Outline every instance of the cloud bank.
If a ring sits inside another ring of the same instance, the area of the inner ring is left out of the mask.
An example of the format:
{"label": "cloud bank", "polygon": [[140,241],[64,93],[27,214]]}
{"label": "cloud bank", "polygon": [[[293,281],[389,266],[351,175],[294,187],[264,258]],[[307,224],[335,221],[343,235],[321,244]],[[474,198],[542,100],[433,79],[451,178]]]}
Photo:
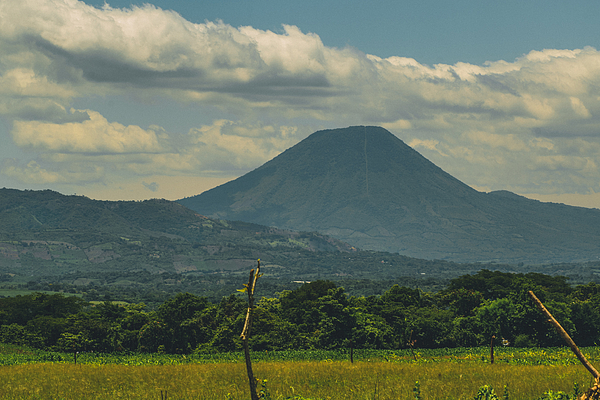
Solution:
{"label": "cloud bank", "polygon": [[[23,150],[29,158],[4,158],[0,173],[23,182],[68,182],[75,185],[118,182],[120,176],[135,179],[154,194],[161,186],[148,176],[233,177],[255,168],[319,128],[363,124],[384,126],[444,169],[469,184],[482,190],[505,189],[531,194],[585,194],[600,191],[600,54],[595,48],[532,51],[513,61],[491,61],[479,66],[466,63],[426,65],[402,56],[382,58],[349,48],[326,47],[317,34],[302,32],[299,27],[283,25],[280,32],[258,30],[250,26],[234,27],[220,21],[194,24],[175,13],[148,5],[129,9],[95,8],[74,0],[28,0],[0,3],[0,116],[10,124],[10,136],[2,138]],[[99,110],[73,108],[80,99],[106,98],[122,95],[139,102],[169,99],[215,115],[211,120],[184,131],[163,129],[160,116],[138,125],[109,121]]]}

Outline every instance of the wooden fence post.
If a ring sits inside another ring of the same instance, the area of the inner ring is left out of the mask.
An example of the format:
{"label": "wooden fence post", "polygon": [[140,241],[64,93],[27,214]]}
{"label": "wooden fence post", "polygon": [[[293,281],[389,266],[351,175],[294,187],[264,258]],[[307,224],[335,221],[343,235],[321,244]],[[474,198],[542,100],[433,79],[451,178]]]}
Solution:
{"label": "wooden fence post", "polygon": [[260,258],[255,272],[253,268],[250,272],[248,284],[244,284],[245,288],[240,291],[246,291],[248,295],[248,307],[244,326],[240,336],[242,340],[243,344],[248,377],[249,381],[251,400],[259,400],[257,390],[257,382],[253,374],[252,365],[250,356],[248,340],[249,340],[252,318],[252,313],[254,306],[254,292],[257,280],[260,275]]}
{"label": "wooden fence post", "polygon": [[600,399],[600,374],[589,361],[588,361],[568,334],[564,329],[546,308],[543,304],[535,295],[532,291],[528,291],[528,293],[540,311],[548,318],[547,321],[554,326],[556,330],[587,370],[591,373],[595,380],[595,385],[582,395],[581,399]]}

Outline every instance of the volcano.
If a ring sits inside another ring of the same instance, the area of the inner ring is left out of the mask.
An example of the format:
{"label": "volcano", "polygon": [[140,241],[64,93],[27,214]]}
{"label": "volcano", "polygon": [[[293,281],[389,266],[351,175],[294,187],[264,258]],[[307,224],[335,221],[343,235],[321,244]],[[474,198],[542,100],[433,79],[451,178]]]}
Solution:
{"label": "volcano", "polygon": [[477,191],[442,170],[384,128],[367,126],[318,131],[261,166],[239,178],[195,196],[179,200],[181,204],[206,216],[228,220],[237,220],[302,231],[316,231],[342,240],[362,249],[393,252],[424,259],[442,259],[463,262],[518,262],[537,263],[597,260],[600,255],[600,210],[539,202],[505,191],[485,193]]}

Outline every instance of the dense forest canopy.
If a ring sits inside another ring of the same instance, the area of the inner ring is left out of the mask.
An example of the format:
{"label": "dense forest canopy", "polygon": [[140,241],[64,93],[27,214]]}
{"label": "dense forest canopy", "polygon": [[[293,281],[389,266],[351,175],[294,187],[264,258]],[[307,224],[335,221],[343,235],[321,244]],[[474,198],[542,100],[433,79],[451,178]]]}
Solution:
{"label": "dense forest canopy", "polygon": [[[275,297],[261,297],[255,310],[250,345],[255,350],[365,348],[398,349],[412,345],[423,348],[475,346],[488,343],[493,335],[500,344],[519,347],[561,345],[561,340],[527,296],[527,290],[533,290],[580,346],[597,345],[600,341],[600,284],[593,283],[571,287],[565,277],[534,273],[518,274],[482,270],[472,275],[465,275],[451,280],[445,289],[434,293],[397,285],[391,287],[381,296],[351,296],[334,282],[322,280],[304,284],[293,290],[283,291]],[[67,351],[130,351],[180,353],[233,351],[240,349],[240,337],[247,305],[244,297],[234,294],[223,297],[218,303],[190,293],[178,293],[150,311],[144,304],[118,304],[106,301],[91,304],[78,297],[59,294],[36,293],[0,299],[0,342]]]}

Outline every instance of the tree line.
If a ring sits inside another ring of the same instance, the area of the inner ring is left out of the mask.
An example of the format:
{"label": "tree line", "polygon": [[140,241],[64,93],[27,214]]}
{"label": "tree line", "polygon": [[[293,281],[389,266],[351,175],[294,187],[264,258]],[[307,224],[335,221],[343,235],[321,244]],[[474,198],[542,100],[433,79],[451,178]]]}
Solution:
{"label": "tree line", "polygon": [[[379,296],[350,296],[332,281],[317,281],[304,284],[296,289],[280,292],[277,297],[261,297],[255,308],[249,345],[254,351],[297,349],[375,348],[380,349],[455,347],[468,347],[489,344],[493,335],[500,345],[520,347],[562,345],[561,339],[547,323],[527,295],[528,290],[533,290],[580,347],[600,343],[600,284],[592,283],[571,287],[566,277],[534,273],[518,274],[482,270],[477,273],[454,278],[445,289],[435,293],[394,285]],[[178,353],[237,351],[241,348],[240,333],[243,327],[247,303],[242,295],[232,294],[215,303],[206,298],[189,293],[179,293],[165,301],[154,310],[147,310],[145,304],[88,303],[78,297],[59,294],[34,293],[27,295],[0,299],[0,342],[62,351],[135,352],[155,352]]]}

